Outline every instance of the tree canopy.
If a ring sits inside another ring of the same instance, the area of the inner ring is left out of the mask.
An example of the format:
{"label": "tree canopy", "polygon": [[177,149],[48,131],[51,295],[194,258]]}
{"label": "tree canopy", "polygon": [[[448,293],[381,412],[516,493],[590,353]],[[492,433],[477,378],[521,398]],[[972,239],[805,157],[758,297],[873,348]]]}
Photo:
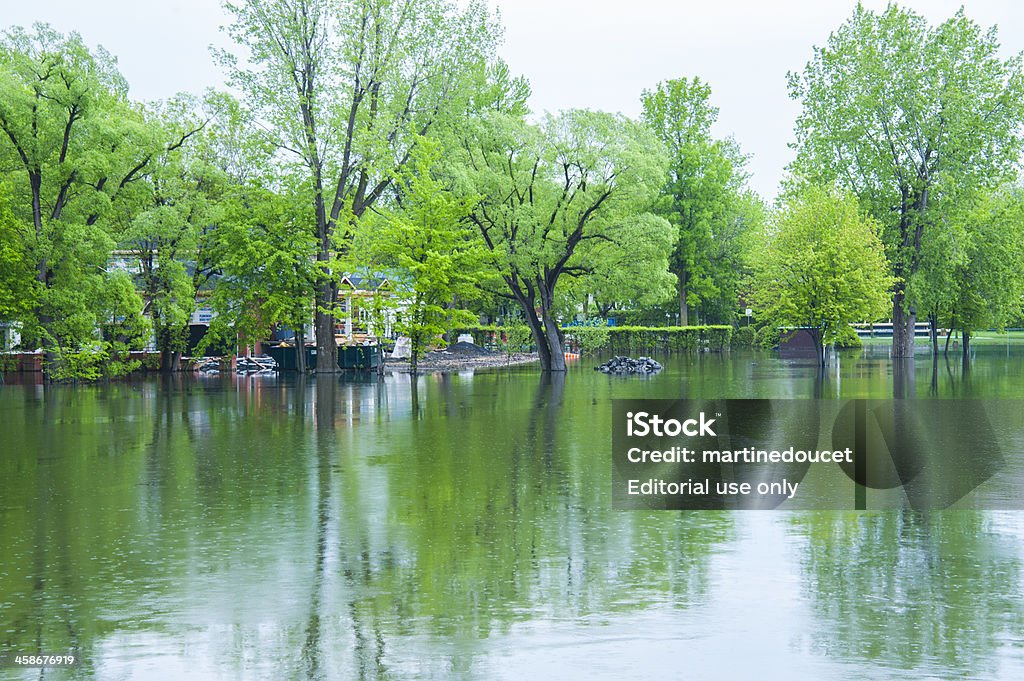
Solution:
{"label": "tree canopy", "polygon": [[995,28],[984,31],[961,11],[934,28],[913,11],[892,4],[880,14],[858,5],[850,19],[831,35],[825,47],[818,47],[802,73],[789,75],[790,95],[803,105],[795,129],[797,158],[791,168],[798,180],[841,187],[853,193],[883,226],[883,239],[896,281],[893,292],[894,356],[911,357],[917,300],[907,298],[907,286],[919,271],[925,232],[942,228],[942,215],[961,197],[981,188],[993,188],[1010,176],[1019,158],[1021,125],[1024,120],[1024,81],[1020,57],[1001,59]]}
{"label": "tree canopy", "polygon": [[733,139],[717,140],[712,137],[711,127],[717,119],[720,110],[711,104],[711,87],[698,78],[668,80],[642,93],[642,118],[666,147],[669,160],[667,184],[656,211],[679,228],[679,236],[672,254],[671,271],[676,275],[680,325],[690,322],[690,309],[704,309],[704,317],[727,323],[733,318],[743,259],[743,234],[756,226],[750,221],[760,216],[758,211],[751,211],[752,196],[743,192],[746,159]]}
{"label": "tree canopy", "polygon": [[[33,303],[31,311],[20,316],[23,337],[29,346],[47,348],[52,363],[95,339],[98,330],[111,329],[109,317],[132,320],[132,346],[146,342],[141,326],[142,301],[138,295],[126,295],[121,274],[108,270],[108,260],[117,243],[116,232],[127,223],[151,190],[147,178],[158,156],[178,150],[190,134],[188,130],[169,131],[154,125],[144,109],[127,99],[127,86],[112,56],[101,49],[89,51],[78,34],[63,35],[40,23],[30,32],[16,27],[6,32],[0,43],[0,155],[4,168],[15,168],[3,178],[12,212],[29,229],[17,231],[18,249],[30,264],[35,281],[22,287]],[[121,303],[111,310],[111,300]]]}
{"label": "tree canopy", "polygon": [[248,64],[243,66],[232,53],[219,54],[235,85],[245,93],[245,101],[277,148],[290,153],[313,194],[312,216],[317,246],[316,331],[320,372],[336,371],[335,316],[338,283],[345,263],[337,258],[347,254],[353,229],[365,212],[393,187],[394,179],[410,159],[417,140],[433,132],[443,119],[464,114],[471,105],[473,85],[479,84],[493,56],[498,31],[482,4],[476,1],[463,8],[444,0],[298,0],[276,3],[246,0],[225,3],[235,20],[228,33],[248,54]]}
{"label": "tree canopy", "polygon": [[[665,221],[648,213],[664,181],[666,160],[655,136],[643,126],[613,114],[576,110],[545,118],[541,125],[530,125],[519,118],[496,113],[467,126],[462,143],[462,191],[479,197],[469,217],[492,256],[491,261],[507,288],[505,294],[520,306],[540,353],[542,368],[547,371],[565,371],[561,333],[555,311],[561,278],[591,275],[615,264],[618,257],[643,253],[649,243],[671,244],[675,229]],[[643,277],[662,278],[668,251],[659,258],[648,260],[649,272],[638,273]]]}
{"label": "tree canopy", "polygon": [[820,363],[825,364],[825,345],[835,342],[845,327],[854,322],[873,321],[884,314],[888,290],[892,283],[878,231],[878,223],[860,214],[856,199],[849,195],[837,195],[823,189],[811,187],[782,206],[769,222],[764,232],[762,247],[756,262],[754,297],[760,317],[773,327],[795,327],[808,329],[814,340]]}
{"label": "tree canopy", "polygon": [[[747,159],[736,141],[713,132],[719,114],[708,83],[696,77],[668,79],[641,93],[641,119],[582,109],[535,116],[527,108],[530,86],[495,55],[502,29],[482,0],[226,0],[232,49],[213,51],[237,94],[177,95],[164,102],[133,102],[112,54],[44,25],[6,30],[0,40],[0,322],[18,328],[24,348],[45,350],[47,372],[66,377],[126,372],[132,363],[127,351],[155,343],[165,370],[173,370],[191,343],[189,325],[202,303],[213,306],[211,339],[254,341],[284,328],[295,332],[301,362],[310,320],[318,349],[317,371],[335,372],[337,316],[346,312],[338,290],[346,274],[381,273],[392,286],[389,326],[412,337],[417,353],[458,322],[521,316],[530,330],[545,371],[564,371],[563,323],[611,316],[650,323],[734,322],[750,288],[776,324],[810,326],[824,347],[848,321],[876,317],[876,286],[888,281],[896,358],[913,354],[913,326],[920,312],[937,329],[1001,327],[1022,315],[1024,253],[1018,173],[1024,128],[1024,74],[1021,57],[1002,58],[995,29],[983,30],[961,11],[937,25],[896,4],[876,13],[859,4],[799,73],[789,73],[789,94],[801,105],[789,178],[774,213],[747,186]],[[792,280],[800,266],[820,290],[797,299],[806,279]],[[792,290],[767,282],[768,275],[790,278]],[[799,254],[798,238],[815,247]]]}

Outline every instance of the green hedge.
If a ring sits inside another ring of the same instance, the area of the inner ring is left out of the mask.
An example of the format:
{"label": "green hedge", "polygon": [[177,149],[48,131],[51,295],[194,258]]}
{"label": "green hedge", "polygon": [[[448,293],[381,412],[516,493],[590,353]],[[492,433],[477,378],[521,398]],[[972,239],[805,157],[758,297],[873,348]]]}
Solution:
{"label": "green hedge", "polygon": [[[476,325],[474,326],[464,326],[453,328],[453,338],[457,339],[458,335],[467,333],[472,335],[475,344],[484,347],[492,343],[501,344],[501,337],[503,332],[507,331],[509,327],[493,325]],[[516,325],[517,329],[520,327],[524,329],[528,327],[525,325]]]}
{"label": "green hedge", "polygon": [[729,348],[733,330],[730,325],[713,326],[657,327],[624,326],[609,328],[610,336],[608,347],[610,351],[619,354],[627,354],[640,351],[672,353],[677,352],[722,351]]}
{"label": "green hedge", "polygon": [[780,334],[778,328],[770,324],[768,324],[757,329],[755,333],[754,343],[756,347],[766,350],[771,350],[778,346]]}
{"label": "green hedge", "polygon": [[[607,327],[608,337],[607,345],[602,341],[599,345],[612,352],[619,354],[628,354],[638,352],[653,352],[671,353],[727,350],[730,346],[733,328],[727,325],[707,326],[659,327],[625,326]],[[500,339],[502,331],[507,327],[489,325],[453,328],[455,334],[468,333],[472,335],[476,344],[484,346],[496,338]],[[583,333],[590,330],[586,327],[568,327],[562,329],[564,334],[571,335],[575,332]]]}
{"label": "green hedge", "polygon": [[597,325],[585,324],[562,328],[566,341],[566,350],[576,352],[586,352],[590,353],[598,351],[608,346],[611,332],[614,327],[609,327],[605,325]]}

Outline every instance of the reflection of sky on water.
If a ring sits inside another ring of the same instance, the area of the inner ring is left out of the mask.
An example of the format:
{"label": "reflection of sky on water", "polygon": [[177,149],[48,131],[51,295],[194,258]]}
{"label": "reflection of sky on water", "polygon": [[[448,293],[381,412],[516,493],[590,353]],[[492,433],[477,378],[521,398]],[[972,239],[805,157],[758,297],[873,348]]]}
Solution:
{"label": "reflection of sky on water", "polygon": [[[608,457],[611,397],[814,395],[805,367],[760,355],[681,358],[652,380],[633,383],[600,375],[585,361],[563,381],[544,382],[528,370],[362,380],[224,377],[219,381],[125,384],[98,388],[6,387],[0,394],[0,415],[9,443],[0,466],[0,645],[80,649],[86,666],[46,678],[437,678],[764,678],[819,679],[1016,678],[1024,676],[1021,586],[1022,521],[1013,513],[874,514],[836,513],[635,513],[610,510]],[[1021,367],[995,357],[979,362],[970,378],[940,366],[939,395],[970,393],[986,380],[993,395],[1022,398]],[[840,378],[826,378],[826,387],[845,396],[887,396],[893,381],[884,361],[843,357]],[[916,366],[918,394],[930,391],[931,361]]]}

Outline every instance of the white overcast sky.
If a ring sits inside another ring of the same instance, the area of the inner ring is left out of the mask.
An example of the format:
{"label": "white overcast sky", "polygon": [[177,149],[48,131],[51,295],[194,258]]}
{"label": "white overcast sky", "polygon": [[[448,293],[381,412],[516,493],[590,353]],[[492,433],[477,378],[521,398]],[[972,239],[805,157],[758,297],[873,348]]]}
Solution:
{"label": "white overcast sky", "polygon": [[[791,154],[787,146],[798,107],[788,99],[785,78],[788,70],[800,70],[812,55],[812,46],[821,44],[852,12],[856,1],[814,0],[715,0],[711,2],[651,0],[487,0],[500,9],[506,33],[500,52],[514,72],[527,76],[533,88],[532,107],[536,112],[588,107],[638,116],[640,93],[663,79],[698,76],[712,85],[714,103],[721,109],[716,135],[733,135],[751,159],[751,187],[771,200]],[[0,0],[0,27],[45,21],[62,31],[78,31],[90,47],[100,44],[117,57],[136,99],[162,99],[181,91],[200,92],[207,87],[223,87],[223,75],[209,56],[208,45],[228,45],[219,27],[228,21],[217,0]],[[1000,0],[912,0],[905,3],[936,23],[949,17],[963,4],[968,16],[986,27],[996,24],[1006,57],[1024,50],[1024,3]],[[865,6],[882,11],[886,0],[865,0]]]}

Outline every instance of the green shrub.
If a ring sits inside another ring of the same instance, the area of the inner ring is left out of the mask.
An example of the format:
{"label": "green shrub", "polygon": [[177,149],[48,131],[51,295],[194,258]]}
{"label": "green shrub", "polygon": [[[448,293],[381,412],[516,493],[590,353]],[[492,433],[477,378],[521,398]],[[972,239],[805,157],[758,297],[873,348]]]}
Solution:
{"label": "green shrub", "polygon": [[763,349],[774,349],[779,343],[779,329],[772,325],[766,325],[756,330],[755,335],[755,345]]}
{"label": "green shrub", "polygon": [[609,327],[605,325],[589,324],[577,326],[569,327],[564,329],[568,346],[570,341],[581,350],[592,352],[600,350],[608,345],[610,338],[610,332],[613,327]]}
{"label": "green shrub", "polygon": [[731,346],[735,348],[749,348],[754,347],[756,340],[756,332],[754,327],[748,325],[739,327],[733,331],[731,342]]}
{"label": "green shrub", "polygon": [[159,371],[161,360],[160,353],[147,352],[144,356],[142,363],[143,369],[146,371]]}
{"label": "green shrub", "polygon": [[837,348],[846,349],[860,349],[863,345],[861,338],[851,326],[845,325],[839,332],[835,345]]}
{"label": "green shrub", "polygon": [[139,369],[142,363],[140,359],[133,358],[126,344],[119,341],[90,341],[77,350],[60,347],[55,348],[45,368],[48,379],[57,382],[94,382],[103,379],[110,379],[123,377]]}
{"label": "green shrub", "polygon": [[533,350],[533,340],[532,333],[527,325],[517,325],[501,328],[497,336],[499,346],[509,359],[515,354],[525,352],[529,352]]}
{"label": "green shrub", "polygon": [[59,347],[54,350],[52,360],[48,367],[47,374],[49,379],[58,382],[96,381],[103,377],[105,366],[110,362],[109,343],[95,341],[84,346],[79,350],[72,350]]}

